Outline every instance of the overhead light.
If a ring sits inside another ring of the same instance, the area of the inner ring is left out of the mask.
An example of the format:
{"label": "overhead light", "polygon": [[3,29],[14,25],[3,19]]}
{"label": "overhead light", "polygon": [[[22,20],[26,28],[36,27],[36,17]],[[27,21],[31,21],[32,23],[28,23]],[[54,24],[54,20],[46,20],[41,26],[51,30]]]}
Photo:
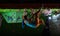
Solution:
{"label": "overhead light", "polygon": [[48,17],[48,19],[51,19],[51,17]]}

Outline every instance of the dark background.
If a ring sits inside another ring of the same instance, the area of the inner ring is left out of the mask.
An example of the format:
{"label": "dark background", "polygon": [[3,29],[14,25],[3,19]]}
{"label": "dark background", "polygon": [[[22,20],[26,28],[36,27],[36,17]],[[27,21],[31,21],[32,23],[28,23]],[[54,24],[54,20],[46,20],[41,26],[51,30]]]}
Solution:
{"label": "dark background", "polygon": [[0,8],[10,8],[15,9],[19,8],[17,9],[21,8],[19,9],[24,8],[41,8],[43,4],[44,9],[45,8],[60,8],[60,4],[58,3],[49,3],[45,4],[37,3],[32,4],[30,3],[18,4],[12,4],[14,3],[10,4],[12,3],[8,4],[9,3],[5,4],[0,4]]}
{"label": "dark background", "polygon": [[58,0],[0,0],[0,3],[4,3],[2,2],[7,3],[59,3],[60,1]]}
{"label": "dark background", "polygon": [[[35,32],[34,32],[34,29],[32,29],[28,27],[24,29],[23,30],[20,23],[13,23],[13,24],[10,24],[8,25],[8,23],[7,24],[4,18],[2,24],[1,30],[0,30],[1,32],[5,32],[5,33],[7,32],[8,33],[8,30],[11,35],[11,33],[10,32],[14,32],[18,34],[25,34],[25,35],[30,35],[31,34],[37,35],[38,34],[40,35],[39,31],[35,30]],[[40,8],[42,6],[42,4],[0,4],[0,8]],[[60,4],[44,4],[45,9],[47,6],[48,8],[60,8]],[[28,30],[31,29],[30,31],[31,31],[30,33],[29,31],[26,30],[28,28]],[[10,27],[10,26],[12,26]],[[11,30],[10,29],[11,29]],[[33,31],[33,32],[32,32]],[[14,34],[15,35],[15,34]]]}

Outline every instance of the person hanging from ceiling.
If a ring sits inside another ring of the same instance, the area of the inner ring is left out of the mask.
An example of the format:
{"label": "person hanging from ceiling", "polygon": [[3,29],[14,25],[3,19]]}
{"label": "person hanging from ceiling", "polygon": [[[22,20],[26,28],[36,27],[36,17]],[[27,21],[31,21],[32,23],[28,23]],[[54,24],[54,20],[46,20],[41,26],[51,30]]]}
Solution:
{"label": "person hanging from ceiling", "polygon": [[42,12],[46,18],[46,24],[48,27],[48,18],[50,14],[51,16],[52,10],[50,8],[46,8],[46,9],[42,11]]}
{"label": "person hanging from ceiling", "polygon": [[[37,11],[37,12],[32,15],[31,16],[31,20],[32,18],[33,17],[35,16],[35,21],[34,23],[37,25],[32,25],[32,23],[28,23],[30,22],[26,20],[24,23],[31,27],[36,28],[40,26],[40,24],[45,24],[43,20],[44,19],[41,19],[39,18],[41,13],[40,14],[40,10]],[[33,16],[33,15],[34,15],[34,16]]]}
{"label": "person hanging from ceiling", "polygon": [[[52,11],[50,8],[47,8],[43,10],[42,13],[44,14],[45,18],[45,25],[46,25],[43,32],[44,32],[47,34],[45,35],[49,34],[49,21],[48,17],[51,15]],[[45,33],[43,33],[43,34],[44,34]]]}

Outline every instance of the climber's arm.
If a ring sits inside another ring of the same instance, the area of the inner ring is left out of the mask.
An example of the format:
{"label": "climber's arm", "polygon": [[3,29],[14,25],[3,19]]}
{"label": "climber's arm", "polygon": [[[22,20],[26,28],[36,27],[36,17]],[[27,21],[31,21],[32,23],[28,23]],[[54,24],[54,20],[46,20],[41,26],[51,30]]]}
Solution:
{"label": "climber's arm", "polygon": [[41,20],[37,19],[37,23],[36,28],[40,26],[40,21]]}

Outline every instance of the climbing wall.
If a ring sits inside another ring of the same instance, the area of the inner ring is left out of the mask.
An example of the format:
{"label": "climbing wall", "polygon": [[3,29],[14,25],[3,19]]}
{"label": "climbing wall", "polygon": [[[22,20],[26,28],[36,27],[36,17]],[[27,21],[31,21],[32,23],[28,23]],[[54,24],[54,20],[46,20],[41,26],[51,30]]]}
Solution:
{"label": "climbing wall", "polygon": [[2,13],[2,14],[5,19],[7,23],[15,23],[16,21],[16,12],[4,12],[6,13]]}

